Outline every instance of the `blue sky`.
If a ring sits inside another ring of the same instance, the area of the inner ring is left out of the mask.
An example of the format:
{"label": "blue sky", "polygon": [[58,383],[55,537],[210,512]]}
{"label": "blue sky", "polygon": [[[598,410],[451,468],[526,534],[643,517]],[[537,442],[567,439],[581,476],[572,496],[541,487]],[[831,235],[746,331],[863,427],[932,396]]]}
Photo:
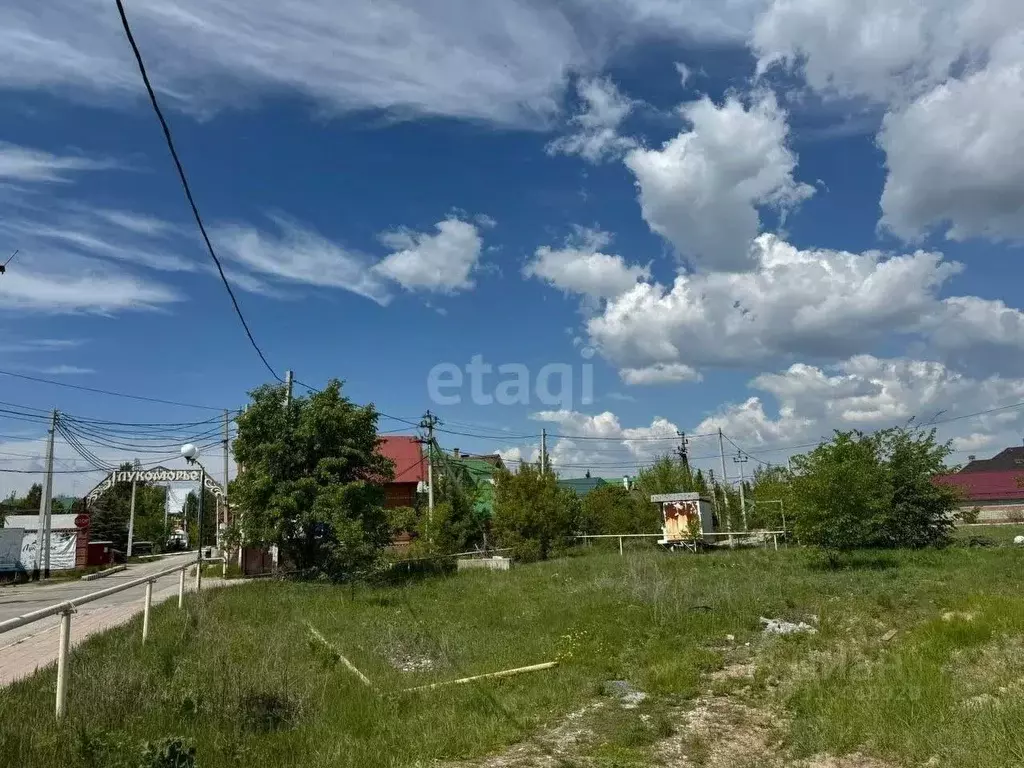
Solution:
{"label": "blue sky", "polygon": [[[565,474],[624,474],[670,446],[677,428],[696,435],[722,430],[761,461],[784,461],[788,449],[838,429],[948,419],[1024,401],[1024,319],[1017,300],[1024,207],[1023,13],[1015,4],[984,0],[915,3],[736,0],[712,11],[700,3],[498,0],[485,4],[382,2],[252,3],[243,16],[229,1],[139,2],[125,3],[203,214],[253,332],[274,367],[313,385],[341,377],[350,396],[395,416],[417,417],[430,407],[454,430],[490,436],[442,435],[446,445],[530,459],[540,430],[590,439],[551,439],[554,461]],[[0,13],[0,249],[21,251],[0,283],[0,369],[94,387],[234,409],[269,376],[248,344],[200,241],[111,3],[14,3]],[[482,405],[431,403],[427,379],[437,363],[464,367],[475,354],[494,365],[523,363],[535,377],[546,362],[571,364],[578,387],[570,402]],[[183,421],[209,414],[1,377],[0,401],[120,421]],[[991,452],[1020,439],[1019,408],[939,424],[959,454]],[[41,427],[16,421],[3,426],[0,467],[35,468]],[[579,402],[581,365],[593,365],[594,403]],[[714,453],[714,439],[697,438],[693,455]]]}

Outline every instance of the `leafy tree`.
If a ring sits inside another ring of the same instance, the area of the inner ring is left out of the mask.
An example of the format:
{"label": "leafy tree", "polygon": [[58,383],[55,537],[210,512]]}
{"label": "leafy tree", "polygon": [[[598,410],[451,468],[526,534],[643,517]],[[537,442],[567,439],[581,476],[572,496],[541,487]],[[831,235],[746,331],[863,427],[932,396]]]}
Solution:
{"label": "leafy tree", "polygon": [[516,474],[500,470],[496,476],[492,528],[500,546],[511,547],[516,558],[523,560],[545,559],[570,545],[570,536],[577,532],[582,512],[580,500],[573,490],[561,488],[553,472],[540,470],[539,465],[524,463]]}
{"label": "leafy tree", "polygon": [[435,461],[435,508],[432,516],[421,512],[418,532],[419,536],[418,543],[424,550],[433,553],[450,554],[467,551],[482,544],[489,522],[475,507],[479,492],[476,483],[464,464],[450,460],[442,453],[434,453],[441,461]]}
{"label": "leafy tree", "polygon": [[582,509],[581,530],[589,534],[608,534],[649,533],[653,531],[649,509],[655,505],[638,503],[638,496],[629,492],[620,484],[607,484],[590,491],[582,500]]}
{"label": "leafy tree", "polygon": [[957,489],[933,484],[932,478],[947,471],[944,461],[952,452],[951,443],[940,444],[936,441],[934,428],[926,433],[923,429],[893,428],[876,433],[875,438],[887,478],[887,487],[892,492],[880,544],[885,546],[919,548],[946,542],[959,514],[957,510],[960,494]]}
{"label": "leafy tree", "polygon": [[949,444],[936,443],[935,432],[902,427],[888,429],[869,435],[856,431],[835,433],[834,438],[806,455],[792,458],[796,473],[792,481],[797,535],[801,542],[820,546],[834,562],[839,552],[868,547],[921,547],[944,543],[956,518],[957,494],[955,490],[934,485],[931,481],[934,476],[945,471],[943,461],[951,452]]}
{"label": "leafy tree", "polygon": [[747,494],[748,521],[752,529],[762,528],[780,530],[784,528],[784,522],[788,525],[794,506],[792,476],[787,467],[775,466],[771,467],[759,466],[754,471]]}
{"label": "leafy tree", "polygon": [[21,508],[32,511],[38,511],[42,500],[42,485],[39,483],[33,483],[21,504]]}
{"label": "leafy tree", "polygon": [[217,513],[218,515],[217,498],[211,491],[204,489],[202,535],[200,540],[196,538],[196,528],[198,521],[198,491],[190,491],[186,496],[182,511],[184,516],[189,544],[193,547],[200,546],[208,546],[216,543]]}
{"label": "leafy tree", "polygon": [[393,463],[378,453],[377,413],[372,406],[359,407],[342,395],[342,384],[333,379],[322,392],[295,398],[286,407],[284,387],[265,385],[253,391],[251,407],[238,418],[238,435],[234,443],[235,460],[246,469],[231,484],[230,495],[245,515],[239,526],[246,544],[278,544],[284,558],[305,574],[339,580],[351,578],[375,565],[383,548],[391,541],[382,485],[393,477]]}

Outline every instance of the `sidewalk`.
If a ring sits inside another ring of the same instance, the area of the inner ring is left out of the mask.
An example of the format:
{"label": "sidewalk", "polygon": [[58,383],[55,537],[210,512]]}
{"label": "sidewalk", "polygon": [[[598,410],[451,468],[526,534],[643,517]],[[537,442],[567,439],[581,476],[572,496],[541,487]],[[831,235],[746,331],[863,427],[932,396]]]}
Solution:
{"label": "sidewalk", "polygon": [[[39,669],[57,661],[59,617],[53,616],[0,635],[0,687],[32,675]],[[92,635],[125,624],[144,610],[144,586],[140,586],[102,600],[80,606],[71,618],[71,647],[77,646]],[[155,606],[169,599],[177,599],[179,578],[175,574],[161,579],[154,583],[152,602]],[[224,585],[225,581],[215,578],[203,578],[203,590]],[[194,578],[186,578],[186,593],[194,592]],[[98,591],[106,586],[101,579],[91,591]]]}

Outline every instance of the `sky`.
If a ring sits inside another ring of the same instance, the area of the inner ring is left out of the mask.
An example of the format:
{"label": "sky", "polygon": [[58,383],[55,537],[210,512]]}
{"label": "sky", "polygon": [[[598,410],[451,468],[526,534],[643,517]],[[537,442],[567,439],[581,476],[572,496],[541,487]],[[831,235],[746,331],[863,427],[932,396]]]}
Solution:
{"label": "sky", "polygon": [[[367,0],[233,3],[226,0],[126,0],[126,10],[212,241],[250,327],[272,367],[316,388],[336,376],[352,399],[380,409],[382,432],[409,432],[428,408],[441,418],[440,444],[519,460],[536,458],[542,428],[554,466],[564,475],[623,476],[677,445],[682,430],[697,466],[721,468],[717,430],[724,432],[728,474],[784,460],[837,429],[875,429],[909,422],[936,426],[958,463],[1020,443],[1024,420],[1024,321],[1018,289],[1024,272],[1024,6],[1015,0],[732,0],[716,3],[656,0]],[[203,407],[129,400],[0,374],[0,403],[116,422],[197,423],[245,404],[248,390],[273,379],[249,344],[196,228],[111,0],[12,1],[0,8],[0,250],[19,253],[0,277],[0,371]],[[0,492],[26,488],[41,465],[43,420],[0,414],[0,471]],[[84,493],[99,476],[68,472],[57,477],[57,492]],[[67,441],[57,440],[58,467],[85,468]],[[99,440],[92,448],[107,462],[135,459]]]}

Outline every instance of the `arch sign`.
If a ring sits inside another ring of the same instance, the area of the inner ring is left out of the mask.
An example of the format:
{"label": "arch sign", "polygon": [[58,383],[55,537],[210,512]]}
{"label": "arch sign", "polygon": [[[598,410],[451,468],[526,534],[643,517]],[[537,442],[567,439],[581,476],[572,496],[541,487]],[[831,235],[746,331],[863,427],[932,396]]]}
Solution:
{"label": "arch sign", "polygon": [[[107,478],[90,491],[85,497],[87,501],[93,501],[117,483],[127,482],[166,483],[182,483],[189,482],[198,483],[204,474],[201,469],[171,469],[163,467],[157,467],[149,469],[115,470],[110,473]],[[215,496],[222,499],[225,495],[223,486],[206,472],[205,477],[205,488]]]}

